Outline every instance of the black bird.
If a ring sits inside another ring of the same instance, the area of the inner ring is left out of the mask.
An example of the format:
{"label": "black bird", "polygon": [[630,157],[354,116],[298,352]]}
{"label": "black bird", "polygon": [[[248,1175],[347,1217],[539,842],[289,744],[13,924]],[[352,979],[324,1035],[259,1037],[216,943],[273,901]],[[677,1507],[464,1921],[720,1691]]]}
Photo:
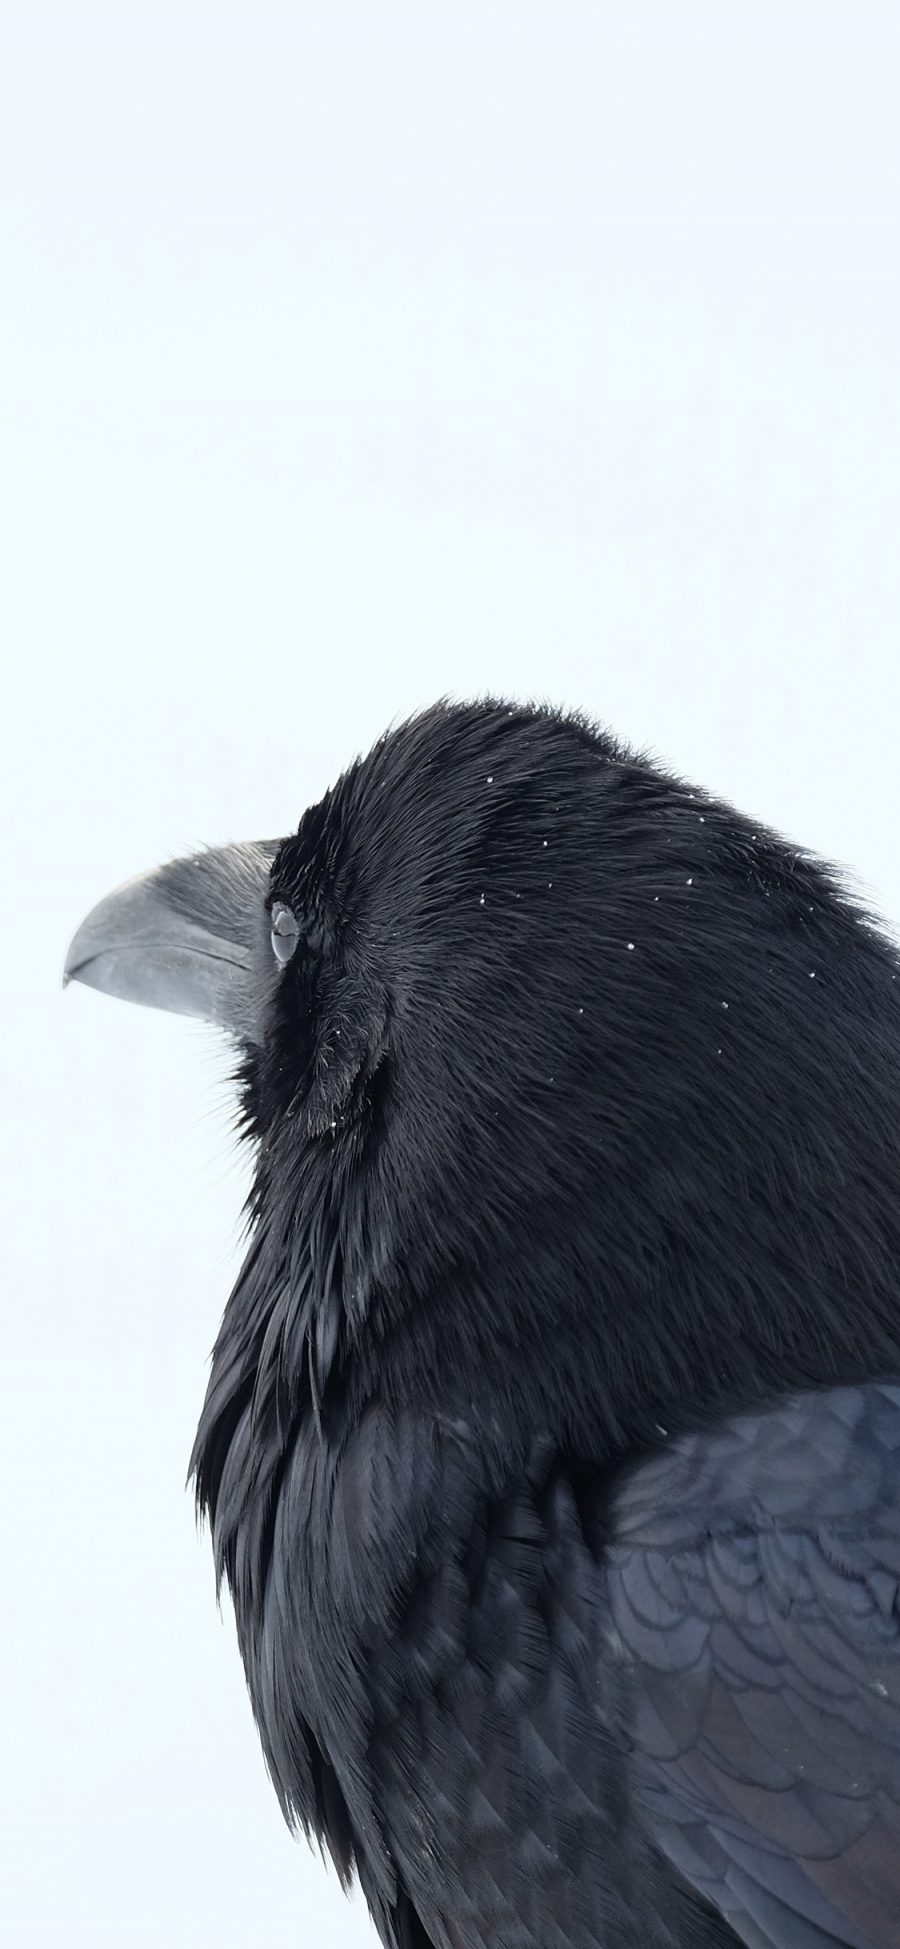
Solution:
{"label": "black bird", "polygon": [[885,1949],[900,1942],[900,1001],[894,948],[829,869],[575,717],[492,703],[437,707],[389,733],[281,842],[212,851],[154,872],[101,902],[74,938],[66,972],[111,993],[212,1018],[237,1038],[243,1126],[257,1153],[247,1257],[223,1317],[192,1461],[198,1495],[234,1605],[244,1666],[270,1773],[287,1817],[324,1841],[345,1880],[356,1870],[386,1949],[711,1949]]}

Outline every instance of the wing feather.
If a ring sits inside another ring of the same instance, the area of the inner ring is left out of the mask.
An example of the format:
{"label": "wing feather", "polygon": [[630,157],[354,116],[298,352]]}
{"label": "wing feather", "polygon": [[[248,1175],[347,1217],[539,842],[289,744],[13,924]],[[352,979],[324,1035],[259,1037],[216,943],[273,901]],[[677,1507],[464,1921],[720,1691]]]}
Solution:
{"label": "wing feather", "polygon": [[651,1833],[697,1890],[714,1899],[745,1942],[781,1949],[830,1942],[852,1949],[895,1949],[900,1940],[900,1609],[896,1568],[900,1557],[900,1388],[876,1385],[811,1394],[683,1439],[624,1477],[614,1503],[615,1541],[606,1562],[608,1599],[622,1661],[632,1685],[633,1781]]}

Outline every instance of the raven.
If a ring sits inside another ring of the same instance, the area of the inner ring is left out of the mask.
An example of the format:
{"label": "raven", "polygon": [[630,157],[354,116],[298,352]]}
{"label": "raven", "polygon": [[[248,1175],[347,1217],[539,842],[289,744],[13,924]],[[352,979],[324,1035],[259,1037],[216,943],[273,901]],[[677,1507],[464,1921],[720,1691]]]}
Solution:
{"label": "raven", "polygon": [[247,1253],[216,1340],[192,1466],[218,1569],[230,1589],[254,1715],[284,1814],[326,1845],[344,1881],[357,1874],[385,1949],[886,1949],[900,1941],[900,999],[891,941],[828,867],[576,716],[493,701],[437,706],[394,728],[279,842],[216,849],[160,868],[104,899],[74,936],[66,974],[113,994],[213,1019],[235,1037],[243,1129],[256,1148]]}

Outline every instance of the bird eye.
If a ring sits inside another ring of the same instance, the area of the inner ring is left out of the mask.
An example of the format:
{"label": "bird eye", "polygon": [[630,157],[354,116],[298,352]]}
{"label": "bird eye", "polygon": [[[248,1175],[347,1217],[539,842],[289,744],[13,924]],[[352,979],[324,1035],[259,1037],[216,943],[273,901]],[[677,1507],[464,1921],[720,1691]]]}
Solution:
{"label": "bird eye", "polygon": [[271,910],[271,941],[274,954],[279,963],[286,964],[291,958],[295,950],[299,936],[299,927],[295,916],[290,907],[283,903],[275,903]]}

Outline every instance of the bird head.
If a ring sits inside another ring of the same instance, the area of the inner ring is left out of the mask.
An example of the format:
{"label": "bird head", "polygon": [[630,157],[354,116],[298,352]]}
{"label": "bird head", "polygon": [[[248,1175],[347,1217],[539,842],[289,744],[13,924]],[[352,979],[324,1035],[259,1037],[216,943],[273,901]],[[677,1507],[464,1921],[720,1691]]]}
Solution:
{"label": "bird head", "polygon": [[153,871],[100,901],[72,940],[65,975],[116,996],[211,1019],[236,1041],[244,1126],[258,1153],[252,1219],[266,1246],[268,1299],[257,1293],[257,1352],[273,1290],[295,1289],[295,1311],[317,1347],[320,1390],[352,1366],[361,1387],[453,1389],[468,1402],[502,1382],[524,1415],[553,1410],[574,1432],[599,1418],[613,1443],[647,1433],[674,1410],[819,1376],[848,1356],[847,1291],[866,1279],[869,1342],[896,1346],[893,1287],[900,1238],[895,1214],[897,1040],[894,954],[826,870],[758,825],[572,716],[490,702],[439,706],[390,731],[282,840],[211,850]]}

